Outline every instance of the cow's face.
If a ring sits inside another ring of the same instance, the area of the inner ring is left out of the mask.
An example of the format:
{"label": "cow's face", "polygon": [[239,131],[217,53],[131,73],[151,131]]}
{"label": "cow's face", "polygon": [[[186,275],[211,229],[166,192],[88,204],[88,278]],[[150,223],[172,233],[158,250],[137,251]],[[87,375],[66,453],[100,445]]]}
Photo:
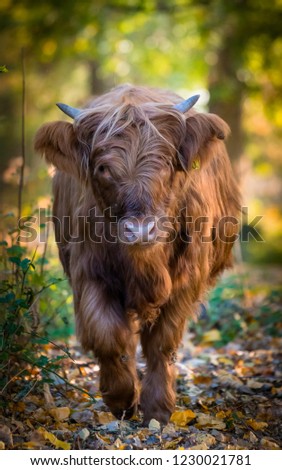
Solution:
{"label": "cow's face", "polygon": [[71,174],[82,180],[93,193],[100,210],[106,217],[110,217],[112,223],[117,222],[121,228],[119,232],[123,242],[133,244],[148,244],[157,241],[160,225],[159,220],[165,221],[166,217],[171,222],[171,216],[181,194],[182,186],[188,177],[193,160],[196,156],[204,162],[210,154],[216,140],[224,138],[225,124],[215,115],[193,114],[187,117],[168,106],[140,112],[138,108],[127,106],[124,112],[111,118],[110,112],[106,117],[96,111],[84,113],[74,125],[63,122],[48,124],[39,130],[36,139],[36,149],[43,151],[48,161],[54,164],[60,170]]}
{"label": "cow's face", "polygon": [[150,126],[143,123],[139,125],[131,124],[116,135],[109,137],[103,135],[97,137],[90,157],[89,172],[90,183],[97,202],[101,211],[109,215],[119,223],[119,233],[123,242],[147,244],[156,240],[158,234],[159,220],[169,215],[173,194],[173,190],[176,173],[176,148],[174,139],[172,135],[157,135]]}

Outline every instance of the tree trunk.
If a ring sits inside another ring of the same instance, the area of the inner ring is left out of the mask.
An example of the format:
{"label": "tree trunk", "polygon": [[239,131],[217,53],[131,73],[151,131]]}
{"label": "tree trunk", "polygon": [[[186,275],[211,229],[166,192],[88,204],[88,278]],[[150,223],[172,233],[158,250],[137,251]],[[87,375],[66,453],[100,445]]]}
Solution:
{"label": "tree trunk", "polygon": [[227,142],[227,146],[232,163],[237,163],[243,153],[244,145],[244,135],[242,127],[242,109],[244,93],[244,84],[238,80],[237,76],[238,66],[238,56],[228,45],[233,40],[229,37],[224,40],[226,44],[223,48],[218,51],[218,61],[216,65],[211,71],[209,77],[210,105],[210,112],[218,114],[223,119],[227,122],[231,129],[231,134]]}

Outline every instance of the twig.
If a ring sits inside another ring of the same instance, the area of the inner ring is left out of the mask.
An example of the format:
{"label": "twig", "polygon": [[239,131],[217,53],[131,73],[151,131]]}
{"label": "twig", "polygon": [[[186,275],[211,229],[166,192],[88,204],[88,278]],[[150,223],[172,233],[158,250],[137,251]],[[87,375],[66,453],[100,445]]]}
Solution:
{"label": "twig", "polygon": [[20,169],[20,175],[18,193],[18,221],[20,220],[22,212],[22,197],[24,181],[24,174],[26,158],[26,154],[25,149],[26,151],[25,140],[25,117],[26,95],[26,90],[25,67],[25,59],[24,48],[22,48],[21,51],[22,78],[22,116],[21,120],[22,126],[21,145],[22,155],[22,163]]}
{"label": "twig", "polygon": [[35,387],[39,381],[40,380],[36,379],[29,390],[28,391],[22,398],[23,401],[31,392]]}
{"label": "twig", "polygon": [[65,281],[67,279],[58,279],[53,282],[50,282],[52,283],[45,285],[47,286],[44,286],[38,291],[34,293],[34,297],[38,296],[40,294],[51,286],[57,284],[57,283]]}
{"label": "twig", "polygon": [[13,376],[11,378],[4,386],[0,392],[0,395],[3,394],[4,391],[15,378],[27,370],[28,369],[24,368],[19,372],[18,372]]}
{"label": "twig", "polygon": [[[47,223],[46,228],[46,239],[44,244],[44,248],[41,261],[40,271],[40,275],[42,278],[44,271],[44,266],[46,258],[46,256],[48,245],[50,230],[50,224]],[[48,206],[48,213],[50,209],[50,206]]]}
{"label": "twig", "polygon": [[31,337],[36,337],[46,341],[54,346],[58,349],[65,353],[67,358],[71,359],[72,362],[76,363],[75,359],[73,359],[69,351],[65,350],[65,349],[49,339],[34,332],[30,333],[29,333]]}
{"label": "twig", "polygon": [[[43,370],[49,374],[53,374],[57,376],[59,379],[63,380],[64,383],[70,387],[75,389],[85,394],[86,394],[95,404],[96,400],[92,395],[82,388],[76,385],[71,383],[66,379],[53,370],[49,370],[47,367],[41,366],[37,366],[39,367]],[[36,363],[35,364],[36,366]]]}

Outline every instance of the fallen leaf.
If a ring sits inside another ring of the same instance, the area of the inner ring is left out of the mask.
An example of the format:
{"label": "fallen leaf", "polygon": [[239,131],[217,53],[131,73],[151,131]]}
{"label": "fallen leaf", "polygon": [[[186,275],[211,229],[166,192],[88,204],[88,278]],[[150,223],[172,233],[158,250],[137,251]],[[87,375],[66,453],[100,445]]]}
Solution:
{"label": "fallen leaf", "polygon": [[221,356],[223,357],[218,357],[218,362],[221,364],[234,366],[234,364],[233,362],[230,358],[226,357],[225,357]]}
{"label": "fallen leaf", "polygon": [[126,446],[126,444],[122,443],[123,442],[119,439],[121,438],[117,438],[113,445],[114,447],[115,448],[121,450],[123,450]]}
{"label": "fallen leaf", "polygon": [[202,432],[198,434],[194,433],[189,436],[189,440],[197,445],[205,444],[209,447],[210,447],[216,444],[216,440],[214,436],[208,433],[207,433]]}
{"label": "fallen leaf", "polygon": [[248,379],[246,384],[247,386],[248,387],[252,389],[258,389],[262,388],[264,384],[257,381],[253,379]]}
{"label": "fallen leaf", "polygon": [[26,406],[25,403],[20,401],[20,402],[15,403],[13,407],[13,410],[16,412],[22,413],[25,409]]}
{"label": "fallen leaf", "polygon": [[34,419],[38,422],[45,425],[46,422],[50,422],[52,421],[51,417],[47,414],[45,409],[41,408],[38,408],[33,414],[33,419]]}
{"label": "fallen leaf", "polygon": [[159,421],[155,420],[156,419],[151,419],[148,426],[149,430],[153,432],[160,432],[161,427]]}
{"label": "fallen leaf", "polygon": [[166,435],[172,437],[177,437],[178,434],[173,423],[169,422],[162,430],[162,434],[166,436]]}
{"label": "fallen leaf", "polygon": [[194,446],[189,447],[189,450],[208,450],[208,447],[206,443],[201,443],[203,444],[199,444]]}
{"label": "fallen leaf", "polygon": [[226,428],[226,424],[220,419],[207,414],[201,413],[200,412],[197,416],[197,422],[200,427],[205,427],[215,429],[222,430]]}
{"label": "fallen leaf", "polygon": [[73,379],[74,379],[78,377],[80,374],[80,370],[77,368],[74,369],[68,372],[68,379],[70,383]]}
{"label": "fallen leaf", "polygon": [[102,412],[98,413],[98,420],[100,424],[106,424],[112,422],[110,421],[114,421],[117,419],[111,414],[113,413],[107,412]]}
{"label": "fallen leaf", "polygon": [[9,427],[5,425],[0,425],[0,440],[2,441],[8,446],[12,447],[13,445],[13,437],[11,431]]}
{"label": "fallen leaf", "polygon": [[183,410],[177,411],[173,413],[170,419],[170,421],[179,426],[185,426],[196,417],[196,415],[193,411],[188,409],[189,410]]}
{"label": "fallen leaf", "polygon": [[148,437],[149,432],[148,429],[143,429],[137,433],[138,436],[141,441],[143,441],[147,439]]}
{"label": "fallen leaf", "polygon": [[215,416],[217,417],[215,418],[223,419],[230,416],[232,412],[231,411],[231,410],[224,411],[222,410],[218,412],[217,412]]}
{"label": "fallen leaf", "polygon": [[81,429],[79,433],[78,434],[78,435],[83,441],[87,439],[90,435],[90,433],[88,429],[86,428],[82,428],[84,429]]}
{"label": "fallen leaf", "polygon": [[204,333],[202,339],[202,343],[204,343],[204,344],[216,342],[221,340],[221,335],[219,330],[215,329],[211,329],[210,331]]}
{"label": "fallen leaf", "polygon": [[71,415],[71,420],[72,420],[78,423],[88,423],[92,421],[93,421],[94,416],[92,411],[85,409],[87,410],[79,411],[74,411]]}
{"label": "fallen leaf", "polygon": [[272,440],[268,438],[262,438],[260,442],[261,445],[263,449],[270,450],[276,450],[280,449],[279,444]]}
{"label": "fallen leaf", "polygon": [[111,443],[111,439],[109,437],[101,435],[102,434],[96,433],[95,435],[99,441],[103,444],[109,444]]}
{"label": "fallen leaf", "polygon": [[183,437],[179,437],[175,439],[174,440],[165,442],[164,446],[163,448],[167,450],[172,449],[176,449],[177,444],[179,444],[183,439]]}
{"label": "fallen leaf", "polygon": [[189,405],[191,402],[191,398],[188,396],[186,395],[182,397],[181,401],[182,401],[184,405]]}
{"label": "fallen leaf", "polygon": [[[32,446],[36,447],[41,446],[45,443],[45,438],[43,434],[39,429],[32,431],[29,435],[29,441],[26,443],[27,447],[32,448]],[[43,428],[38,428],[41,429]]]}
{"label": "fallen leaf", "polygon": [[282,394],[282,387],[272,387],[271,389],[271,393],[274,395],[278,394]]}
{"label": "fallen leaf", "polygon": [[50,415],[57,421],[63,421],[67,419],[69,417],[70,413],[70,409],[67,407],[57,407],[49,410]]}
{"label": "fallen leaf", "polygon": [[243,438],[249,441],[253,444],[255,444],[258,440],[258,439],[255,434],[251,431],[248,432],[243,435]]}
{"label": "fallen leaf", "polygon": [[198,385],[199,384],[205,384],[209,385],[210,384],[212,380],[210,376],[198,375],[199,376],[195,376],[193,379],[194,384]]}
{"label": "fallen leaf", "polygon": [[64,450],[69,450],[71,449],[71,445],[68,443],[60,440],[56,438],[56,436],[50,432],[47,431],[43,428],[39,428],[38,431],[44,436],[45,440],[49,440],[53,446],[54,445],[56,448],[60,448]]}
{"label": "fallen leaf", "polygon": [[267,426],[268,428],[268,423],[264,422],[255,421],[254,419],[249,419],[245,422],[256,431],[259,430],[264,430]]}
{"label": "fallen leaf", "polygon": [[44,439],[42,442],[36,441],[30,441],[23,443],[23,445],[25,449],[29,449],[34,450],[39,449],[39,450],[43,448],[44,447],[43,445],[45,441]]}
{"label": "fallen leaf", "polygon": [[236,376],[226,372],[227,371],[219,371],[217,375],[219,381],[222,386],[226,387],[228,386],[234,388],[238,388],[244,385],[242,381],[237,377]]}
{"label": "fallen leaf", "polygon": [[207,405],[203,403],[201,399],[198,400],[199,405],[204,409],[202,410],[208,411],[209,410],[208,406],[205,406]]}

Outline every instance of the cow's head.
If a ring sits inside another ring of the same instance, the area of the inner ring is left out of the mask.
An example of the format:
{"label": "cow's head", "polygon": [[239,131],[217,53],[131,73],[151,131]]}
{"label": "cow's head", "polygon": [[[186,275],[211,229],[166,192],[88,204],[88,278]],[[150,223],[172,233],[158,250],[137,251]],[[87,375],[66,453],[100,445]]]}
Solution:
{"label": "cow's head", "polygon": [[80,110],[61,104],[57,105],[74,120],[74,124],[60,121],[43,125],[36,134],[35,149],[45,154],[46,160],[58,169],[79,179],[94,195],[100,210],[116,218],[122,228],[120,234],[123,241],[131,244],[155,242],[159,227],[158,219],[173,215],[177,206],[184,194],[185,185],[189,184],[189,179],[194,177],[192,168],[196,158],[203,169],[205,162],[215,155],[218,139],[223,140],[229,128],[217,115],[188,112],[200,97],[197,95],[181,103],[175,104],[162,104],[155,102],[131,103],[125,100],[117,108],[108,100],[99,102],[96,107]]}

